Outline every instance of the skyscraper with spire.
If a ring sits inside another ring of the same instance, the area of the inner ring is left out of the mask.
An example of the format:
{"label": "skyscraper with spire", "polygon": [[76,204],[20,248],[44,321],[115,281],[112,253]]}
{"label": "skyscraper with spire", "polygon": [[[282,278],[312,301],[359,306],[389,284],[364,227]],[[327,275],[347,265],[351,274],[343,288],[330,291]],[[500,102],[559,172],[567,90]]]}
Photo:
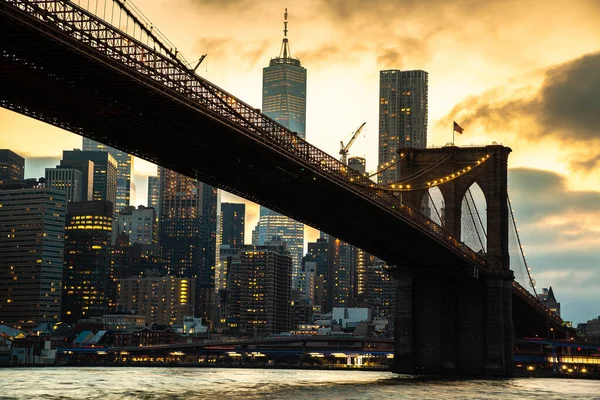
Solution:
{"label": "skyscraper with spire", "polygon": [[262,109],[265,114],[298,134],[301,138],[305,139],[306,121],[306,88],[307,70],[302,67],[299,59],[292,58],[287,34],[288,32],[287,7],[284,14],[284,35],[279,57],[271,59],[268,67],[263,68],[263,86]]}
{"label": "skyscraper with spire", "polygon": [[[284,15],[284,35],[279,56],[270,60],[269,65],[263,69],[263,86],[262,109],[266,115],[298,134],[301,138],[306,139],[306,86],[307,70],[302,67],[299,59],[292,58],[291,52],[287,35],[288,31],[288,13],[286,7]],[[261,206],[259,222],[256,229],[259,236],[259,244],[263,245],[275,236],[279,236],[287,244],[287,248],[292,257],[292,273],[294,277],[300,272],[303,253],[304,239],[304,227],[301,223]]]}

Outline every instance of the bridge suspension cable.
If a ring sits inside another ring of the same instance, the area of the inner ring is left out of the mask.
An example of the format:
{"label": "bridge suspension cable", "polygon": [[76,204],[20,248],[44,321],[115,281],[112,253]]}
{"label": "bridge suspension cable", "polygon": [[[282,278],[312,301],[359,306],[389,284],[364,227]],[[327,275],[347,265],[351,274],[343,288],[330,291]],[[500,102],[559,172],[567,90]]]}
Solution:
{"label": "bridge suspension cable", "polygon": [[[474,214],[477,214],[477,218],[478,218],[482,228],[483,228],[483,233],[486,238],[487,243],[487,234],[480,219],[478,210],[470,190],[470,187],[465,194],[464,200],[467,206],[468,211],[478,240],[481,246],[481,250],[485,252],[486,250],[486,246],[483,241],[481,236],[477,225],[475,219]],[[472,209],[470,203],[474,204]]]}
{"label": "bridge suspension cable", "polygon": [[509,211],[510,219],[510,223],[514,230],[513,231],[516,238],[518,251],[521,257],[519,258],[522,260],[528,281],[528,285],[529,284],[536,298],[538,297],[535,285],[535,282],[531,275],[530,269],[527,262],[518,231],[514,214],[510,200],[509,196],[507,196],[507,203]]}
{"label": "bridge suspension cable", "polygon": [[[483,223],[478,209],[472,194],[471,187],[469,187],[467,191],[467,193],[470,199],[475,208],[478,221],[481,228],[481,229],[487,240],[487,230]],[[472,222],[475,223],[475,221]]]}
{"label": "bridge suspension cable", "polygon": [[384,163],[383,167],[374,172],[367,176],[369,179],[380,174],[385,171],[394,166],[398,164],[405,156],[404,154],[400,154],[400,156],[398,159],[394,158],[388,162]]}
{"label": "bridge suspension cable", "polygon": [[445,227],[445,222],[441,214],[438,210],[438,208],[435,201],[434,200],[431,195],[431,191],[429,190],[427,190],[427,194],[430,202],[432,205],[437,216],[441,226],[444,227]]}
{"label": "bridge suspension cable", "polygon": [[[475,168],[481,165],[489,159],[490,155],[489,154],[479,159],[474,163],[454,172],[442,177],[418,184],[402,183],[393,183],[386,186],[382,186],[378,187],[378,190],[386,191],[394,193],[395,192],[403,192],[419,190],[431,188],[441,185],[456,179],[461,176],[471,171]],[[398,163],[400,160],[366,177],[369,178],[382,172],[386,169]],[[355,186],[361,186],[365,184],[362,182],[355,182]],[[367,186],[372,186],[374,185],[367,184]]]}
{"label": "bridge suspension cable", "polygon": [[[417,171],[412,172],[412,173],[401,176],[402,182],[408,183],[432,170],[446,161],[453,155],[448,153],[447,155]],[[401,182],[396,182],[394,183],[398,184]],[[391,186],[391,183],[386,186]]]}

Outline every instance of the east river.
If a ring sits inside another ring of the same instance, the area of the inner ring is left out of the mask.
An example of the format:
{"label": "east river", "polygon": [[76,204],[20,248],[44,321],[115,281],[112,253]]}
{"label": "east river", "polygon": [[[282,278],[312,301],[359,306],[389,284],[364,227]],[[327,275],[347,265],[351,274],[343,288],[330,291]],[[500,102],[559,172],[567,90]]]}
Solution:
{"label": "east river", "polygon": [[385,372],[242,369],[183,368],[62,368],[30,368],[0,369],[0,399],[189,399],[332,399],[474,399],[538,399],[548,400],[583,399],[587,400],[600,399],[600,381],[567,379],[548,379],[526,378],[491,380],[447,380],[401,376]]}

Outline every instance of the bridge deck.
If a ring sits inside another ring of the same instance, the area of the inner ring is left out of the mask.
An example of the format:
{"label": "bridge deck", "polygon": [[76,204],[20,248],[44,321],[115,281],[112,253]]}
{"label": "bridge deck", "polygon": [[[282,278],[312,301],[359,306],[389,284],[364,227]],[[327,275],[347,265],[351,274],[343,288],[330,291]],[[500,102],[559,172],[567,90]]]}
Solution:
{"label": "bridge deck", "polygon": [[[470,264],[485,269],[485,260],[417,211],[401,203],[399,198],[305,141],[245,103],[192,73],[186,65],[141,29],[139,38],[127,34],[72,3],[67,1],[3,0],[0,4],[2,43],[2,84],[0,101],[2,106],[94,139],[254,201],[350,242],[392,263],[411,259],[407,253],[420,249],[427,262],[441,264]],[[355,215],[369,215],[370,223]]]}
{"label": "bridge deck", "polygon": [[448,268],[479,268],[486,273],[485,260],[447,232],[414,209],[402,204],[400,198],[352,170],[230,94],[194,74],[171,50],[167,48],[142,24],[130,35],[67,0],[0,0],[0,106],[96,140],[259,203],[329,233],[393,264],[427,265]]}

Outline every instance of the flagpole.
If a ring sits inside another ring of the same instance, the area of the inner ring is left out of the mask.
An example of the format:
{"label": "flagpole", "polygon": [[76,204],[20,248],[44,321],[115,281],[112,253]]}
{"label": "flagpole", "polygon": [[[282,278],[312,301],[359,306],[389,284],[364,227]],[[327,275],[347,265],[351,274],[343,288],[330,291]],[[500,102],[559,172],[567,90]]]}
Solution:
{"label": "flagpole", "polygon": [[455,146],[455,136],[454,121],[453,123],[453,129],[452,134],[453,138],[452,145]]}

